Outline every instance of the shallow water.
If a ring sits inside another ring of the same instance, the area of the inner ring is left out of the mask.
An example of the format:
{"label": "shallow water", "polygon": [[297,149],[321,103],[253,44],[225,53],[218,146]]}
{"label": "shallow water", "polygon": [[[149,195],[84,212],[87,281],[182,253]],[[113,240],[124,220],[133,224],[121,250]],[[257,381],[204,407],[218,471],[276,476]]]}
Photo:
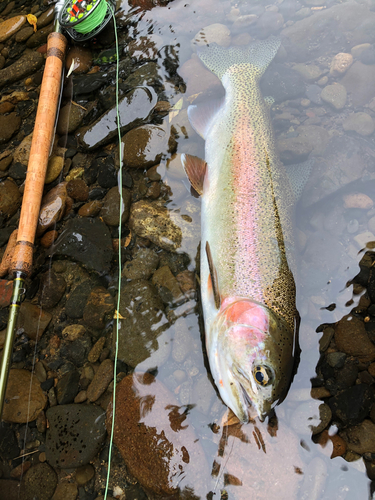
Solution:
{"label": "shallow water", "polygon": [[[156,452],[148,453],[149,442],[131,445],[125,431],[125,463],[115,448],[110,490],[120,487],[130,499],[165,494],[169,482],[169,497],[249,499],[346,499],[371,498],[372,488],[362,454],[371,470],[375,444],[359,453],[349,449],[341,456],[331,459],[332,443],[320,444],[324,428],[332,436],[348,432],[363,420],[374,421],[373,378],[368,368],[375,358],[364,360],[364,346],[355,354],[352,344],[345,350],[331,339],[319,351],[319,339],[351,312],[363,323],[372,326],[371,300],[365,286],[371,281],[371,245],[375,230],[373,202],[375,145],[370,120],[360,115],[360,125],[347,124],[352,111],[374,117],[372,82],[365,81],[375,67],[371,58],[373,46],[367,47],[368,54],[353,57],[358,72],[365,75],[359,82],[348,71],[331,76],[329,67],[336,53],[349,53],[354,46],[375,42],[375,14],[372,3],[275,2],[177,1],[147,10],[122,4],[117,15],[122,62],[130,52],[133,59],[132,71],[150,61],[157,62],[157,75],[150,84],[145,76],[143,85],[155,85],[143,102],[168,101],[173,108],[166,114],[153,115],[146,120],[176,134],[177,154],[186,153],[204,157],[204,141],[192,130],[187,118],[186,107],[224,94],[220,86],[193,57],[197,43],[220,39],[222,44],[243,44],[281,34],[282,48],[261,82],[263,94],[275,97],[271,115],[281,159],[289,164],[315,158],[313,170],[296,208],[297,306],[301,317],[300,334],[301,360],[287,398],[276,408],[277,420],[238,425],[219,397],[210,375],[204,347],[199,293],[191,284],[185,294],[176,295],[168,284],[151,277],[159,303],[148,306],[137,302],[137,292],[122,291],[130,297],[120,308],[120,336],[127,337],[121,352],[133,349],[142,338],[142,361],[132,363],[121,353],[118,373],[151,372],[157,380],[151,383],[134,377],[134,404],[117,401],[122,412],[116,424],[119,440],[122,426],[135,434],[138,428],[154,429]],[[168,209],[170,219],[181,228],[182,239],[173,253],[167,243],[162,248],[150,237],[124,223],[123,239],[131,238],[131,244],[125,244],[123,265],[134,260],[137,247],[149,247],[175,275],[188,270],[199,278],[200,199],[192,196],[179,160],[170,153],[166,142],[157,163],[162,185],[160,199]],[[93,345],[99,337],[106,337],[107,356],[113,359],[113,322],[106,316],[101,329],[90,327],[89,313],[76,321],[66,314],[64,299],[52,310],[53,319],[34,353],[49,364],[54,340],[58,337],[57,355],[67,372],[76,361],[59,350],[63,328],[72,324],[84,324]],[[370,402],[363,416],[344,422],[336,415],[312,436],[312,428],[320,425],[319,407],[352,386],[368,385]],[[131,205],[145,199],[151,183],[148,164],[141,169],[126,167],[124,174],[130,176]],[[96,478],[79,490],[79,498],[93,498],[104,491],[106,451],[95,458]],[[89,125],[105,111],[104,101],[113,106],[113,81],[115,62],[100,66],[101,76],[111,84],[84,124]],[[64,296],[69,297],[79,284],[96,273],[83,270],[85,262],[74,257],[82,264],[62,270],[68,285]],[[345,105],[337,110],[319,95],[324,86],[341,83],[349,91]],[[104,123],[95,127],[95,143],[77,147],[80,153],[99,155],[94,145],[116,143]],[[341,350],[347,354],[343,364],[357,367],[355,379],[340,386],[342,364],[327,361],[327,356]],[[114,256],[111,269],[96,284],[115,295],[117,291],[117,260]],[[74,77],[69,83],[75,101],[84,108],[100,94],[77,91],[78,79]],[[56,272],[68,251],[64,250],[38,264],[38,272]],[[150,111],[141,108],[137,117],[125,117],[123,134],[134,127],[134,119],[147,117]],[[60,482],[69,482],[76,467],[62,471],[56,466]],[[82,379],[83,366],[93,365],[97,371],[99,357],[91,364],[86,358],[75,365]],[[95,404],[106,409],[112,395],[109,389]],[[327,388],[320,400],[311,398],[311,388]],[[367,247],[370,263],[362,266],[365,271],[355,280]],[[64,373],[50,364],[48,373],[58,381]],[[175,407],[182,420],[175,428],[170,413]],[[101,45],[111,47],[110,29]],[[34,367],[33,351],[23,367]],[[116,239],[116,224],[110,224],[111,239]],[[25,430],[13,425],[21,440]],[[74,218],[80,206],[75,207],[68,218]],[[136,281],[125,277],[124,287]],[[3,478],[8,478],[9,468],[4,467]],[[138,414],[140,425],[131,428]],[[216,23],[221,25],[213,29],[202,29]],[[47,407],[54,404],[50,392]],[[135,317],[139,325],[128,326]],[[57,228],[64,230],[67,218]],[[87,181],[91,190],[98,185]],[[350,195],[362,193],[353,201]],[[121,95],[131,89],[125,85]],[[142,486],[132,489],[137,482]]]}

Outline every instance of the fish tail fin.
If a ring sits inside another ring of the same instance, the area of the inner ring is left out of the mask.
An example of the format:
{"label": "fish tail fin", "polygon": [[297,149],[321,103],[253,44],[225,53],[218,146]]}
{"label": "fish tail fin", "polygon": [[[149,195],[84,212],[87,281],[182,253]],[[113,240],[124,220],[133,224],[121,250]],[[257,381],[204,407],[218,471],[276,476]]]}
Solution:
{"label": "fish tail fin", "polygon": [[204,47],[200,47],[197,52],[199,57],[208,69],[209,69],[221,79],[230,67],[241,65],[250,65],[252,76],[259,79],[261,78],[268,66],[275,56],[280,46],[280,38],[272,36],[265,40],[254,42],[247,46],[241,46],[223,47],[213,43]]}

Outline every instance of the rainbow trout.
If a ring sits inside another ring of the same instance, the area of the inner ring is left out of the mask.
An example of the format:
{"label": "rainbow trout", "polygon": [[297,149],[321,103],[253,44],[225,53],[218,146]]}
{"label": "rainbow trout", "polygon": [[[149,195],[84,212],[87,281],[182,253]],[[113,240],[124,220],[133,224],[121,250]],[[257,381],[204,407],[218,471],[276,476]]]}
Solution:
{"label": "rainbow trout", "polygon": [[205,140],[205,161],[189,155],[181,155],[184,167],[192,185],[202,197],[201,238],[201,291],[207,351],[212,375],[223,400],[243,423],[256,413],[262,421],[275,405],[283,400],[291,382],[298,319],[293,272],[293,242],[292,219],[294,196],[285,168],[277,158],[267,102],[263,99],[259,87],[259,80],[277,52],[281,42],[273,37],[265,41],[256,42],[249,46],[224,48],[213,44],[199,51],[198,55],[205,65],[220,78],[226,91],[224,99],[202,107],[190,106],[188,112],[192,126]]}

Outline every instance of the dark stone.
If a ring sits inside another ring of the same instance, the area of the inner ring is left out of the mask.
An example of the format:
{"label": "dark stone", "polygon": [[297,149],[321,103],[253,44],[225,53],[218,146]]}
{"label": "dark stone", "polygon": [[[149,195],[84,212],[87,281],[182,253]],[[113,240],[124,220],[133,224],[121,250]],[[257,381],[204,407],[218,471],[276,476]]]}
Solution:
{"label": "dark stone", "polygon": [[103,198],[106,194],[107,190],[102,188],[93,188],[89,193],[89,200],[99,200]]}
{"label": "dark stone", "polygon": [[11,234],[16,228],[16,226],[9,226],[11,227],[7,227],[0,229],[0,247],[4,246],[8,241]]}
{"label": "dark stone", "polygon": [[40,384],[43,391],[49,391],[54,385],[54,378],[52,377],[48,379]]}
{"label": "dark stone", "polygon": [[66,313],[70,318],[77,319],[82,317],[84,309],[91,291],[95,284],[92,280],[86,280],[78,285],[73,291],[68,298],[65,307]]}
{"label": "dark stone", "polygon": [[305,92],[305,84],[301,75],[296,71],[281,64],[275,63],[267,70],[261,82],[261,88],[263,96],[272,96],[275,100],[275,102],[281,102],[304,96]]}
{"label": "dark stone", "polygon": [[36,32],[27,40],[26,45],[28,48],[32,48],[40,46],[46,43],[47,41],[48,35],[53,32],[54,24],[52,23],[47,26],[44,27]]}
{"label": "dark stone", "polygon": [[10,168],[8,172],[9,176],[16,180],[24,180],[26,177],[27,165],[24,165],[18,162],[13,164]]}
{"label": "dark stone", "polygon": [[115,167],[113,158],[109,156],[102,161],[100,167],[99,165],[97,180],[99,185],[103,188],[111,188],[117,185],[118,181],[117,171]]}
{"label": "dark stone", "polygon": [[60,351],[60,355],[65,358],[72,362],[75,366],[80,367],[84,364],[91,349],[92,345],[90,337],[87,335],[85,335],[73,341],[68,344],[61,347]]}
{"label": "dark stone", "polygon": [[322,88],[317,85],[311,84],[313,85],[308,85],[306,89],[306,96],[309,100],[315,104],[320,104],[322,103],[320,95],[321,95],[322,89]]}
{"label": "dark stone", "polygon": [[56,388],[56,394],[57,400],[60,405],[68,404],[73,402],[75,397],[79,391],[79,383],[80,375],[77,370],[73,370],[63,375],[63,376],[58,382]]}
{"label": "dark stone", "polygon": [[362,63],[367,64],[374,64],[375,62],[375,50],[374,46],[372,46],[368,48],[361,52],[359,59]]}
{"label": "dark stone", "polygon": [[345,389],[354,385],[356,380],[358,376],[358,362],[350,360],[346,360],[343,368],[336,371],[336,378],[338,385],[339,389]]}
{"label": "dark stone", "polygon": [[360,423],[366,418],[370,411],[371,407],[375,401],[374,392],[372,388],[366,384],[359,384],[345,390],[334,397],[329,399],[328,403],[332,411],[334,417],[340,419],[344,425],[355,425]]}
{"label": "dark stone", "polygon": [[50,500],[57,486],[57,473],[46,463],[41,463],[31,467],[26,473],[22,480],[20,490],[20,498],[23,500]]}
{"label": "dark stone", "polygon": [[101,164],[105,161],[105,158],[101,157],[97,158],[95,158],[91,163],[89,167],[85,170],[83,177],[83,178],[87,184],[88,185],[94,184],[96,181]]}
{"label": "dark stone", "polygon": [[96,456],[100,449],[105,438],[106,433],[105,426],[105,413],[100,407],[93,405],[72,405],[61,405],[51,408],[46,412],[46,416],[50,424],[46,437],[46,454],[47,460],[53,467],[66,468],[72,468],[87,464]]}
{"label": "dark stone", "polygon": [[2,330],[6,328],[8,320],[8,315],[9,313],[8,308],[6,308],[0,310],[0,330]]}
{"label": "dark stone", "polygon": [[73,92],[74,96],[82,95],[85,94],[89,94],[98,90],[104,85],[108,83],[108,79],[100,73],[97,73],[89,75],[85,74],[86,75],[74,75],[72,80],[73,82]]}
{"label": "dark stone", "polygon": [[85,324],[94,329],[102,329],[105,327],[106,321],[112,318],[115,308],[114,298],[112,296],[104,287],[98,286],[92,290],[88,299],[84,310],[83,317]]}
{"label": "dark stone", "polygon": [[66,283],[64,278],[61,274],[57,274],[52,271],[47,271],[43,276],[41,282],[39,295],[40,297],[40,305],[46,309],[50,309],[56,306],[64,294],[66,287]]}
{"label": "dark stone", "polygon": [[11,460],[15,458],[20,455],[20,450],[18,446],[16,437],[12,428],[11,425],[1,421],[0,424],[0,457],[4,460]]}
{"label": "dark stone", "polygon": [[68,221],[63,231],[56,242],[51,249],[51,255],[62,256],[70,258],[81,263],[87,268],[101,273],[105,273],[109,271],[113,253],[112,240],[107,226],[99,219],[86,217],[81,219],[72,219]]}

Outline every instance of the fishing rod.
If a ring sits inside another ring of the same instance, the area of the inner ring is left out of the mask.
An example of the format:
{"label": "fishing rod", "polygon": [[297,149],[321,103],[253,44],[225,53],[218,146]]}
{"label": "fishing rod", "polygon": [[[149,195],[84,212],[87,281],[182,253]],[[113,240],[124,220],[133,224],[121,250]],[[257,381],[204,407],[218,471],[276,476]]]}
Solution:
{"label": "fishing rod", "polygon": [[20,306],[25,294],[25,281],[31,272],[35,237],[43,192],[47,166],[55,131],[61,92],[67,39],[63,33],[67,33],[76,41],[80,42],[96,36],[107,25],[114,13],[114,0],[58,0],[55,6],[55,16],[54,31],[49,35],[47,45],[47,55],[40,93],[29,158],[19,225],[15,247],[11,259],[9,273],[13,275],[13,291],[9,308],[9,315],[0,368],[0,419],[3,411],[9,371],[11,363],[16,325]]}

